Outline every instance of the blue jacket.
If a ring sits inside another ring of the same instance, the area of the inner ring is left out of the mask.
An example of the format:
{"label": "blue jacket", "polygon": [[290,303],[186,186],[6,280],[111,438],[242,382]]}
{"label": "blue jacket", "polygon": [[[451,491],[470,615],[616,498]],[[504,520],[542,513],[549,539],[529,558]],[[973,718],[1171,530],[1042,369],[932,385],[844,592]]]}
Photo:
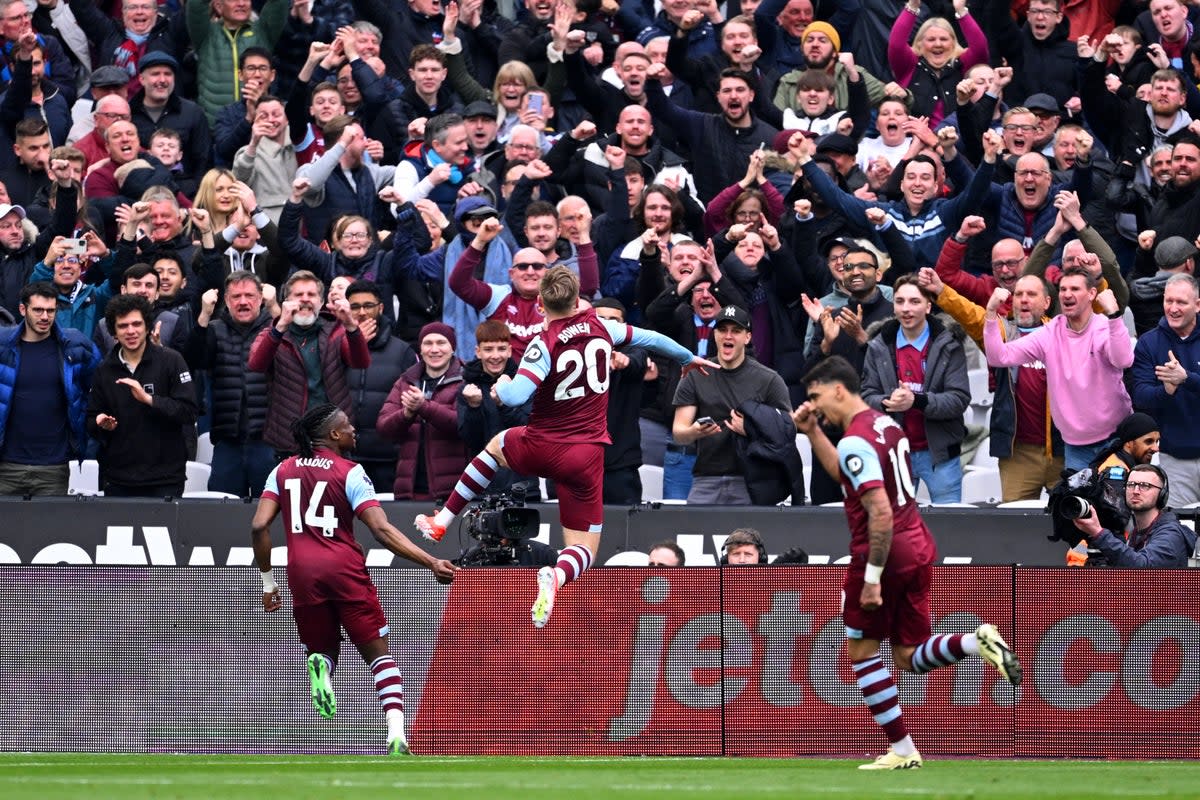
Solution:
{"label": "blue jacket", "polygon": [[[1161,451],[1175,458],[1188,460],[1200,458],[1200,427],[1194,423],[1200,416],[1200,325],[1184,340],[1172,331],[1164,318],[1156,327],[1139,337],[1134,350],[1133,377],[1133,402],[1136,409],[1152,416],[1158,422],[1162,440]],[[1162,385],[1155,377],[1154,368],[1168,362],[1170,351],[1189,373],[1186,382],[1178,388],[1173,396],[1168,395]]]}
{"label": "blue jacket", "polygon": [[[57,326],[81,331],[90,341],[94,336],[107,304],[114,293],[108,279],[97,285],[84,283],[73,298],[60,291],[56,319]],[[53,281],[53,267],[38,261],[28,282]],[[107,262],[102,261],[100,265],[106,278],[113,262],[113,257],[110,253]]]}
{"label": "blue jacket", "polygon": [[[69,444],[72,457],[81,457],[87,440],[85,422],[87,403],[94,371],[100,360],[100,354],[96,346],[79,331],[62,327],[56,321],[51,330],[58,342],[61,359],[62,378],[67,400]],[[23,322],[16,326],[0,329],[0,449],[3,448],[12,398],[20,365],[20,338],[26,326]]]}
{"label": "blue jacket", "polygon": [[[977,211],[983,204],[990,192],[995,165],[983,161],[958,194],[950,198],[936,197],[925,202],[917,214],[912,214],[904,200],[890,201],[865,201],[838,188],[814,162],[810,161],[803,166],[803,173],[815,191],[830,208],[844,217],[852,228],[861,234],[870,236],[875,230],[866,221],[865,212],[868,207],[881,207],[909,242],[913,250],[918,268],[935,265],[944,241],[955,231],[966,216]],[[946,166],[948,177],[967,174],[960,171],[962,164],[957,163],[960,156]]]}

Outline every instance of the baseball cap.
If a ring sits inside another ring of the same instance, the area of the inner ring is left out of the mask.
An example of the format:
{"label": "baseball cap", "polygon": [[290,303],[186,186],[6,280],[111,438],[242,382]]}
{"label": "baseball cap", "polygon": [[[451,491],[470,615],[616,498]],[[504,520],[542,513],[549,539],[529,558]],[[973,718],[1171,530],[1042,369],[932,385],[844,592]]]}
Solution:
{"label": "baseball cap", "polygon": [[853,239],[846,237],[832,237],[820,243],[819,250],[821,256],[827,258],[830,250],[836,245],[840,245],[849,249],[854,249],[860,246],[858,242]]}
{"label": "baseball cap", "polygon": [[1061,109],[1058,103],[1053,96],[1045,93],[1035,93],[1027,98],[1023,106],[1031,111],[1039,111],[1061,115]]}
{"label": "baseball cap", "polygon": [[751,322],[749,314],[739,306],[733,305],[729,305],[722,308],[715,321],[717,327],[726,322],[731,322],[747,330],[751,330]]}
{"label": "baseball cap", "polygon": [[494,119],[498,116],[498,112],[495,106],[487,101],[477,100],[467,105],[463,111],[462,116],[465,119],[480,116],[486,116]]}
{"label": "baseball cap", "polygon": [[179,69],[178,61],[168,53],[161,51],[151,51],[142,56],[138,62],[138,67],[139,73],[155,66],[167,66],[177,73]]}
{"label": "baseball cap", "polygon": [[23,207],[19,205],[3,203],[5,204],[0,204],[0,219],[14,212],[22,219],[26,219],[26,213]]}
{"label": "baseball cap", "polygon": [[1200,253],[1193,243],[1181,236],[1171,236],[1156,245],[1154,256],[1156,265],[1161,269],[1170,269],[1180,266],[1186,260],[1195,256]]}
{"label": "baseball cap", "polygon": [[104,65],[93,71],[89,79],[89,86],[104,88],[126,86],[130,80],[129,74],[122,68],[112,65]]}

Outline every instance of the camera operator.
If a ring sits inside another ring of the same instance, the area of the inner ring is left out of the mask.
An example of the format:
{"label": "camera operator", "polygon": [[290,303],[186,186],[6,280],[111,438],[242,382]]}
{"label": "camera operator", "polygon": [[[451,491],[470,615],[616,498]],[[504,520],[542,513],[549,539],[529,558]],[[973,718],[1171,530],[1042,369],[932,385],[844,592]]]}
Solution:
{"label": "camera operator", "polygon": [[525,494],[515,487],[512,494],[488,494],[462,516],[463,522],[469,535],[480,543],[463,551],[453,563],[461,567],[552,566],[558,561],[558,550],[533,539],[540,529],[540,516],[538,510],[524,507]]}
{"label": "camera operator", "polygon": [[1122,532],[1109,531],[1100,525],[1095,509],[1091,508],[1088,516],[1074,521],[1075,526],[1086,536],[1091,546],[1099,550],[1111,566],[1143,568],[1185,568],[1195,547],[1196,534],[1181,524],[1174,514],[1166,510],[1169,494],[1169,486],[1166,474],[1159,467],[1149,464],[1139,464],[1131,469],[1125,484],[1126,502],[1133,515],[1133,529],[1126,541]]}

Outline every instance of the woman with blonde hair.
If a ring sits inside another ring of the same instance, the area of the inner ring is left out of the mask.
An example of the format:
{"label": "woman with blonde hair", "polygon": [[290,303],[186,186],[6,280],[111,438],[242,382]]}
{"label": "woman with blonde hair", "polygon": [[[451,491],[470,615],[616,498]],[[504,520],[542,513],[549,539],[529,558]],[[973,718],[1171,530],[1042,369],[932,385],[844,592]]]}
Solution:
{"label": "woman with blonde hair", "polygon": [[[494,103],[498,110],[497,141],[507,141],[510,130],[522,120],[521,105],[526,92],[539,86],[535,76],[528,65],[521,61],[508,61],[499,67],[491,92],[480,85],[468,71],[462,51],[462,43],[457,39],[456,30],[459,14],[457,4],[449,2],[444,11],[443,40],[439,47],[447,56],[448,81],[465,105],[478,101]],[[544,88],[548,95],[552,106],[557,104],[566,87],[566,72],[564,63],[561,59],[549,63]]]}
{"label": "woman with blonde hair", "polygon": [[194,199],[194,207],[208,212],[215,230],[223,230],[233,222],[233,217],[241,213],[241,203],[235,187],[238,181],[232,170],[222,167],[215,167],[208,170],[201,180]]}
{"label": "woman with blonde hair", "polygon": [[920,0],[908,0],[893,26],[888,43],[889,63],[897,82],[908,89],[913,96],[910,112],[911,116],[926,117],[930,128],[934,130],[943,118],[957,109],[956,86],[970,67],[988,61],[988,49],[986,37],[968,11],[966,0],[953,0],[955,15],[967,43],[965,49],[959,42],[950,21],[940,17],[932,17],[920,26],[910,46],[909,39],[920,13]]}

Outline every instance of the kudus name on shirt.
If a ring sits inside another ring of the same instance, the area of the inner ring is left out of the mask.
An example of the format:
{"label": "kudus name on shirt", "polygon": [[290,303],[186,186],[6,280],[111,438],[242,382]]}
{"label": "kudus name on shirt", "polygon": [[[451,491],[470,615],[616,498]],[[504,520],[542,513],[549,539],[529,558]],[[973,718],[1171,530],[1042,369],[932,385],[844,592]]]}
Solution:
{"label": "kudus name on shirt", "polygon": [[297,458],[296,463],[297,467],[307,467],[325,469],[330,469],[333,464],[332,459],[322,458]]}

